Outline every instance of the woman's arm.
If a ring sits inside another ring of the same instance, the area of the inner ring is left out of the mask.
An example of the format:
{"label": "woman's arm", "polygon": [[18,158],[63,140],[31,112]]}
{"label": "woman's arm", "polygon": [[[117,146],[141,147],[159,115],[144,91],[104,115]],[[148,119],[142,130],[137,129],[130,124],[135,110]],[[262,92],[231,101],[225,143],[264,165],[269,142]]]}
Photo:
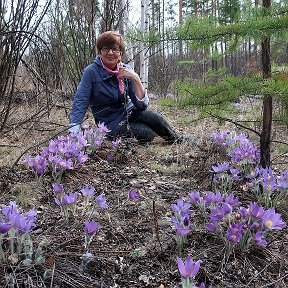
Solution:
{"label": "woman's arm", "polygon": [[90,70],[86,68],[83,73],[82,79],[81,80],[77,88],[77,91],[73,101],[73,103],[70,115],[70,127],[69,131],[72,132],[76,131],[80,129],[80,125],[82,122],[89,105],[92,89],[92,81],[90,75]]}

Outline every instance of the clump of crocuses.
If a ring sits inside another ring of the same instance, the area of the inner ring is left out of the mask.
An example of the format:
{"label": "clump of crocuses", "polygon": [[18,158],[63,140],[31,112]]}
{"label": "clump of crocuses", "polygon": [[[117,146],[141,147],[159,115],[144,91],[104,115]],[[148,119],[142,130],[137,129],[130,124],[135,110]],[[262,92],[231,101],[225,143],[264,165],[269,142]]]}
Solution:
{"label": "clump of crocuses", "polygon": [[72,170],[77,168],[87,161],[90,153],[96,151],[102,144],[108,131],[107,127],[103,124],[100,124],[96,130],[89,128],[82,131],[71,133],[66,135],[62,135],[50,141],[47,147],[44,148],[36,157],[26,156],[23,162],[35,171],[37,178],[47,172],[51,171],[54,182],[60,183],[63,172],[67,170]]}
{"label": "clump of crocuses", "polygon": [[202,196],[199,191],[194,191],[189,194],[189,199],[192,205],[202,213],[206,214],[204,218],[209,220],[205,225],[206,229],[221,237],[228,245],[237,245],[242,249],[246,247],[246,245],[254,243],[260,246],[266,246],[268,243],[266,239],[267,235],[273,230],[280,230],[287,226],[286,224],[282,219],[280,214],[276,212],[274,208],[266,209],[260,205],[254,202],[249,203],[246,207],[242,206],[237,197],[232,193],[226,196],[221,195],[218,191],[217,193],[208,192]]}
{"label": "clump of crocuses", "polygon": [[252,191],[260,202],[264,204],[266,208],[277,205],[288,191],[288,170],[280,171],[279,175],[270,167],[263,168],[259,166],[259,149],[249,140],[247,135],[242,133],[238,134],[234,131],[222,131],[213,133],[211,137],[212,141],[224,148],[230,158],[230,162],[216,163],[210,171],[213,173],[213,182],[215,186],[215,190],[219,190],[224,194],[229,194],[232,189],[232,185],[240,181],[242,182],[243,191]]}
{"label": "clump of crocuses", "polygon": [[110,132],[110,130],[103,124],[105,123],[99,123],[97,127],[97,129],[88,128],[84,130],[84,136],[87,141],[88,145],[87,146],[90,151],[90,152],[94,152],[98,150],[99,148],[103,143],[104,139],[105,139],[108,132]]}
{"label": "clump of crocuses", "polygon": [[[177,257],[178,270],[182,278],[182,288],[192,288],[197,287],[195,283],[195,277],[199,271],[202,261],[200,260],[194,262],[191,256],[188,256],[184,261],[179,257]],[[198,287],[200,288],[205,288],[205,286],[203,283]]]}
{"label": "clump of crocuses", "polygon": [[[80,195],[78,192],[74,192],[70,191],[70,192],[66,194],[62,184],[57,183],[53,183],[52,185],[55,196],[54,198],[57,205],[61,207],[65,218],[68,219],[69,211],[71,211],[72,215],[76,217],[79,213],[79,210],[82,210],[81,215],[89,215],[89,218],[95,214],[99,213],[99,209],[106,209],[109,207],[106,201],[105,195],[106,194],[102,193],[95,197],[95,189],[93,186],[85,185],[80,191]],[[80,204],[79,198],[82,193],[83,199]]]}
{"label": "clump of crocuses", "polygon": [[245,172],[246,173],[250,171],[251,167],[254,167],[258,165],[260,160],[260,149],[256,146],[249,139],[247,135],[243,133],[238,134],[236,131],[225,130],[225,131],[216,132],[212,133],[211,138],[212,141],[226,150],[227,154],[230,158],[230,162],[232,163],[234,167]]}
{"label": "clump of crocuses", "polygon": [[[33,246],[32,241],[30,237],[30,233],[32,229],[36,226],[36,217],[37,211],[33,209],[25,213],[20,212],[15,201],[10,201],[9,206],[1,206],[0,223],[0,260],[5,261],[9,260],[13,262],[17,262],[21,260],[26,261],[26,263],[31,263],[33,256]],[[41,258],[37,258],[36,261],[39,262]]]}
{"label": "clump of crocuses", "polygon": [[[259,149],[255,147],[245,134],[238,134],[234,131],[230,132],[229,130],[213,133],[211,139],[216,143],[227,150],[227,155],[231,157],[229,161],[214,164],[210,170],[213,174],[213,188],[215,192],[211,191],[202,192],[198,191],[192,191],[188,196],[188,200],[185,204],[182,198],[178,199],[177,203],[172,206],[174,214],[172,222],[176,231],[176,235],[190,232],[191,226],[189,217],[191,213],[190,205],[197,209],[202,218],[196,222],[202,224],[210,231],[221,237],[226,244],[230,247],[236,246],[243,249],[249,244],[254,243],[261,246],[268,246],[267,235],[273,230],[280,230],[286,227],[286,223],[282,220],[281,215],[276,212],[274,208],[267,208],[275,205],[287,191],[288,185],[288,171],[282,171],[279,176],[269,167],[266,168],[258,167],[259,161]],[[262,205],[252,202],[245,206],[241,206],[239,199],[233,194],[232,189],[235,184],[241,185],[245,191],[253,191]]]}
{"label": "clump of crocuses", "polygon": [[252,191],[258,199],[262,201],[266,207],[277,206],[278,202],[283,201],[284,195],[288,193],[288,170],[281,171],[279,176],[271,167],[261,168],[263,167],[257,167],[249,173],[245,175],[246,182],[243,186],[243,191]]}
{"label": "clump of crocuses", "polygon": [[111,149],[112,151],[108,154],[107,159],[109,161],[117,160],[114,158],[117,158],[117,153],[119,153],[119,152],[123,146],[123,142],[121,137],[118,138],[113,141],[111,141],[112,149]]}

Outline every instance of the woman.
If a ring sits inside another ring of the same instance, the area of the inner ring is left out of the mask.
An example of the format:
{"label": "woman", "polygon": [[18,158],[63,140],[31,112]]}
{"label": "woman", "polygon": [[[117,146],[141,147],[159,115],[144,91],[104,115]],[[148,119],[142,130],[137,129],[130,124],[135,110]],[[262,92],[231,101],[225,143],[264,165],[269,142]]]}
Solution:
{"label": "woman", "polygon": [[127,65],[121,62],[122,57],[125,52],[125,46],[123,37],[119,33],[112,31],[107,31],[100,35],[96,44],[98,55],[90,65],[85,68],[74,99],[70,117],[70,133],[79,130],[88,106],[91,107],[96,123],[104,123],[110,131],[108,136],[112,139],[120,136],[125,137],[135,136],[138,141],[147,142],[152,141],[155,136],[160,136],[167,141],[172,143],[178,139],[177,135],[172,129],[164,118],[156,112],[147,109],[149,100],[145,90],[138,75]]}

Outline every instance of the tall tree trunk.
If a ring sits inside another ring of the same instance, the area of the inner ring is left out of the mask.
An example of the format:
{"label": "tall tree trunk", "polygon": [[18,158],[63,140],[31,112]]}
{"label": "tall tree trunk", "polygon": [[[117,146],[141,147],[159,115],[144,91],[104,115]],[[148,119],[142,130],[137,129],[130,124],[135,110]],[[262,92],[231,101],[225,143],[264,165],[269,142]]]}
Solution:
{"label": "tall tree trunk", "polygon": [[119,33],[123,35],[124,35],[126,31],[126,27],[128,20],[128,16],[127,11],[126,2],[125,0],[121,0],[119,1],[120,7],[119,24]]}
{"label": "tall tree trunk", "polygon": [[[155,2],[154,0],[153,0],[151,0],[151,24],[149,28],[150,33],[152,30],[153,34],[157,32],[157,27],[155,26],[156,20]],[[150,49],[151,53],[151,55],[153,55],[154,56],[156,52],[156,47],[154,43]]]}
{"label": "tall tree trunk", "polygon": [[[144,39],[142,40],[140,44],[140,75],[141,81],[145,89],[149,88],[148,87],[148,69],[149,61],[147,45],[144,41]],[[148,29],[148,9],[149,5],[147,4],[148,0],[141,0],[141,27],[142,35],[145,35]]]}
{"label": "tall tree trunk", "polygon": [[[270,146],[271,138],[272,116],[272,95],[264,95],[263,102],[263,115],[262,130],[260,140],[260,163],[262,167],[266,167],[270,165]],[[266,36],[261,42],[262,54],[262,69],[263,79],[271,78],[271,70],[270,47],[270,37]],[[270,11],[268,10],[271,6],[271,0],[263,0],[264,15]]]}
{"label": "tall tree trunk", "polygon": [[194,8],[194,14],[197,18],[198,14],[198,0],[194,0],[194,6],[193,4]]}
{"label": "tall tree trunk", "polygon": [[[179,0],[179,24],[180,26],[183,22],[183,1],[181,0]],[[181,60],[183,57],[183,43],[181,39],[179,42],[179,56]]]}

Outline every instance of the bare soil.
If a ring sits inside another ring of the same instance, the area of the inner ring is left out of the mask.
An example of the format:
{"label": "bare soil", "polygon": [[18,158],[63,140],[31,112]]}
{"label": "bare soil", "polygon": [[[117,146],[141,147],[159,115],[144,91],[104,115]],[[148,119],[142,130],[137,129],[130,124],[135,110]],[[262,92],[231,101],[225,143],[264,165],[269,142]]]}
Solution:
{"label": "bare soil", "polygon": [[[105,193],[109,207],[106,213],[99,215],[100,230],[93,240],[89,250],[95,257],[83,270],[80,256],[85,252],[84,248],[83,217],[71,217],[66,221],[54,201],[50,175],[45,175],[40,181],[20,162],[14,163],[21,154],[37,154],[38,143],[45,142],[61,131],[68,121],[65,111],[69,111],[70,101],[60,102],[51,109],[49,117],[46,115],[7,132],[1,139],[0,188],[1,204],[7,204],[11,200],[15,200],[19,206],[26,211],[34,206],[38,211],[37,226],[31,233],[35,248],[41,241],[45,241],[43,253],[45,263],[38,265],[23,266],[19,263],[0,263],[0,287],[113,287],[149,287],[168,288],[181,287],[181,279],[177,269],[176,256],[186,257],[189,253],[196,260],[201,259],[203,262],[197,279],[198,283],[204,282],[212,287],[288,287],[288,245],[287,229],[273,234],[269,245],[265,248],[253,246],[247,251],[240,253],[236,251],[229,253],[221,240],[199,227],[199,215],[194,214],[195,227],[180,255],[175,241],[170,219],[172,214],[171,205],[181,196],[186,196],[192,190],[208,191],[212,182],[209,170],[214,163],[224,160],[225,154],[210,143],[209,134],[218,129],[235,128],[229,124],[223,127],[211,120],[204,120],[188,123],[187,119],[195,119],[196,111],[189,109],[181,112],[174,109],[161,110],[180,134],[192,133],[198,140],[197,148],[184,144],[167,145],[159,138],[150,144],[140,145],[133,143],[127,144],[126,149],[112,163],[106,160],[110,147],[107,143],[87,162],[80,169],[65,173],[62,183],[67,191],[79,191],[85,184],[94,185],[97,194]],[[281,155],[273,145],[273,155],[278,161],[279,169],[287,168],[287,155]],[[278,140],[287,141],[287,126],[277,126],[274,135]],[[127,198],[128,191],[135,186],[141,194],[141,200],[134,203]],[[18,110],[29,115],[34,106],[28,105],[21,105]],[[279,208],[284,220],[288,222],[288,211],[287,206]],[[251,195],[244,196],[243,202],[254,200]],[[94,125],[90,113],[85,123]],[[36,146],[25,153],[27,148]],[[156,109],[158,105],[151,103]]]}

